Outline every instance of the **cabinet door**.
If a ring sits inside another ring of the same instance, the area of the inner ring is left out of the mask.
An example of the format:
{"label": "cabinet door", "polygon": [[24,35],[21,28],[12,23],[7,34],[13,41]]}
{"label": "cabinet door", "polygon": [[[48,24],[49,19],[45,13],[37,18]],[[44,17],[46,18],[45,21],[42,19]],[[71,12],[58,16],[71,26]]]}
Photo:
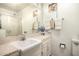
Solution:
{"label": "cabinet door", "polygon": [[10,56],[19,56],[19,52],[15,52],[9,55]]}
{"label": "cabinet door", "polygon": [[42,42],[41,48],[42,50],[41,54],[44,56],[48,56],[52,54],[51,49],[52,49],[51,46],[51,39],[52,38],[49,37],[45,38]]}
{"label": "cabinet door", "polygon": [[47,56],[48,54],[48,41],[45,41],[43,44],[43,51],[42,49],[43,53],[43,56]]}
{"label": "cabinet door", "polygon": [[51,55],[52,53],[52,45],[51,47],[52,43],[51,45],[51,39],[49,37],[48,42],[48,47],[47,52],[48,50],[48,55]]}

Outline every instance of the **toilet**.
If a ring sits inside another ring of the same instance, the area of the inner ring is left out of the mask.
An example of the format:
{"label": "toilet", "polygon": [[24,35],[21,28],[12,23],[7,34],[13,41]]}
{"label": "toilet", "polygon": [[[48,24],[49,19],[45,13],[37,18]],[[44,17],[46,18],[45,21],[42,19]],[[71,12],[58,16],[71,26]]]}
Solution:
{"label": "toilet", "polygon": [[75,39],[77,38],[73,39],[72,40],[72,55],[75,56],[79,56],[79,39]]}

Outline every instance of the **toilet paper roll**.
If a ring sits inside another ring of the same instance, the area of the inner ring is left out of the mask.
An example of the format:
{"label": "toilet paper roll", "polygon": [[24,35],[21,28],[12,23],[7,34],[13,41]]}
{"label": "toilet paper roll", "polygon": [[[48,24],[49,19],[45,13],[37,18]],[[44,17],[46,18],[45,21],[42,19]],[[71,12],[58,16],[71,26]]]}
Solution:
{"label": "toilet paper roll", "polygon": [[61,48],[65,48],[65,46],[63,45],[60,46]]}

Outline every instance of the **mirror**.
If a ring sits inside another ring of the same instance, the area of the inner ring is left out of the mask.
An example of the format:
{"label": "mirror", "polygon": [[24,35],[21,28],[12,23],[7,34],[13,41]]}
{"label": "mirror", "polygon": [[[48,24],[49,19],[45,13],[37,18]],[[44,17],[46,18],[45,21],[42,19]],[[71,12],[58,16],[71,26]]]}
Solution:
{"label": "mirror", "polygon": [[21,11],[22,13],[22,33],[28,33],[37,32],[38,30],[39,25],[40,26],[41,21],[41,17],[40,4],[38,4],[34,6],[33,7],[33,3],[32,5],[26,7],[26,8]]}
{"label": "mirror", "polygon": [[12,36],[19,35],[23,33],[32,33],[32,32],[37,30],[39,25],[40,25],[41,21],[40,17],[41,19],[41,11],[40,13],[41,5],[38,3],[33,4],[35,3],[23,3],[19,4],[21,3],[17,4],[19,3],[15,4],[5,3],[0,3],[0,20],[1,24],[0,22],[1,28],[1,30],[5,30],[6,31],[6,35],[8,36]]}
{"label": "mirror", "polygon": [[0,27],[6,31],[6,35],[9,36],[19,35],[23,33],[29,33],[38,32],[39,30],[39,28],[44,28],[42,29],[48,30],[55,29],[55,21],[57,18],[57,3],[49,3],[51,4],[47,3],[25,3],[13,4],[5,3],[1,3],[0,6],[0,11],[1,9],[0,14],[0,18],[1,22],[0,20],[1,24],[0,22],[1,26]]}

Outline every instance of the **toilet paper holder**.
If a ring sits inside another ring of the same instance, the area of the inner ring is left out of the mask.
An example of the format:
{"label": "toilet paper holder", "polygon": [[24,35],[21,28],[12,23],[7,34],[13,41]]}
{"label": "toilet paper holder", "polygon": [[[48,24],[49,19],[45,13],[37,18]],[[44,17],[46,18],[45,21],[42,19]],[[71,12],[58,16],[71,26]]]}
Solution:
{"label": "toilet paper holder", "polygon": [[62,43],[60,43],[59,47],[63,49],[67,48],[66,47],[66,44]]}

